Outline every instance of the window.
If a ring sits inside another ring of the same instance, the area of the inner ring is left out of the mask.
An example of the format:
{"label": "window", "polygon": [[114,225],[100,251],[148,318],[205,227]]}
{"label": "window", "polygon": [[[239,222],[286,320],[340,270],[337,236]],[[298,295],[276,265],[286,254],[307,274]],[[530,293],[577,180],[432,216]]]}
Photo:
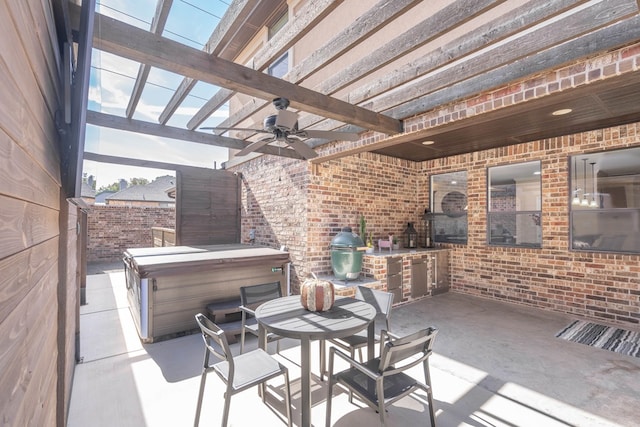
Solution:
{"label": "window", "polygon": [[281,78],[288,73],[288,54],[286,51],[282,56],[272,63],[268,68],[268,74],[275,77]]}
{"label": "window", "polygon": [[488,169],[488,211],[487,240],[490,245],[534,247],[541,247],[542,238],[541,225],[541,183],[540,174],[541,166],[539,161],[492,167]]}
{"label": "window", "polygon": [[569,158],[571,174],[570,220],[571,234],[571,249],[588,251],[640,253],[640,147],[606,152],[576,155]]}
{"label": "window", "polygon": [[[281,78],[286,75],[289,70],[288,56],[288,52],[286,52],[268,66],[268,74],[275,77]],[[285,11],[274,23],[269,26],[268,31],[268,36],[269,40],[273,38],[288,22],[288,11]]]}
{"label": "window", "polygon": [[466,171],[460,171],[458,172],[448,173],[431,176],[431,212],[433,213],[432,232],[434,242],[447,243],[454,243],[467,244],[467,175]]}
{"label": "window", "polygon": [[281,30],[286,24],[288,21],[288,10],[287,10],[277,19],[273,24],[269,26],[268,31],[268,38],[269,40],[273,38],[275,34]]}

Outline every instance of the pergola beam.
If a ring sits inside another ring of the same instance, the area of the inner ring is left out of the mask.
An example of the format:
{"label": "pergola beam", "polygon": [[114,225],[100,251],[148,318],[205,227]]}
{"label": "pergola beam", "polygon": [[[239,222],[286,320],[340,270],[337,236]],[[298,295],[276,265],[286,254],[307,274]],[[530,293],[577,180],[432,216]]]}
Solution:
{"label": "pergola beam", "polygon": [[[320,22],[344,0],[316,0],[308,3],[300,10],[295,20],[291,20],[270,40],[257,52],[253,59],[253,69],[260,71],[264,71],[273,61],[277,59],[289,49]],[[224,103],[236,93],[227,89],[220,89],[192,118],[187,125],[187,129],[195,129]]]}
{"label": "pergola beam", "polygon": [[[246,147],[247,143],[242,140],[168,126],[116,116],[89,110],[87,113],[87,124],[142,134],[184,141],[240,150]],[[268,154],[298,159],[303,159],[294,150],[287,147],[279,147],[268,145],[255,151],[265,154]]]}
{"label": "pergola beam", "polygon": [[[400,15],[416,5],[420,0],[382,0],[356,20],[352,25],[338,33],[320,48],[289,71],[287,75],[288,81],[297,84],[308,78],[344,54],[350,49],[364,41]],[[220,124],[221,127],[231,127],[235,126],[269,104],[269,101],[255,100],[255,102],[246,104],[227,119]]]}
{"label": "pergola beam", "polygon": [[[230,36],[237,31],[241,24],[256,6],[258,0],[244,0],[240,1],[235,1],[230,5],[219,24],[216,26],[211,35],[203,50],[211,55],[216,55],[221,52],[226,45]],[[198,82],[192,78],[185,77],[182,81],[161,113],[158,120],[162,124],[166,124],[196,84]]]}
{"label": "pergola beam", "polygon": [[148,32],[100,14],[96,14],[96,24],[94,34],[94,46],[99,49],[132,60],[147,64],[202,81],[265,99],[284,97],[289,99],[292,107],[387,134],[394,134],[403,130],[401,121],[348,103],[296,85],[229,61],[207,55],[207,54],[174,41]]}
{"label": "pergola beam", "polygon": [[[140,65],[132,93],[126,111],[126,115],[129,119],[133,116],[148,77],[150,70],[150,66],[146,64],[140,64]],[[153,18],[150,31],[155,34],[162,34],[172,5],[173,0],[158,0],[155,14]]]}

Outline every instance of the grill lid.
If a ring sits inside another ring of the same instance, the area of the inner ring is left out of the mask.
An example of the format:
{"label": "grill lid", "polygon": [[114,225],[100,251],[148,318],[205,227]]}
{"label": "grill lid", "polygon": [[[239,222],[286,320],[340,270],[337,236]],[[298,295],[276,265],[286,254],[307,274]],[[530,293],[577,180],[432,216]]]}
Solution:
{"label": "grill lid", "polygon": [[365,245],[362,240],[358,235],[353,232],[351,227],[343,227],[341,232],[340,232],[332,239],[331,244],[331,249],[350,248],[354,249]]}

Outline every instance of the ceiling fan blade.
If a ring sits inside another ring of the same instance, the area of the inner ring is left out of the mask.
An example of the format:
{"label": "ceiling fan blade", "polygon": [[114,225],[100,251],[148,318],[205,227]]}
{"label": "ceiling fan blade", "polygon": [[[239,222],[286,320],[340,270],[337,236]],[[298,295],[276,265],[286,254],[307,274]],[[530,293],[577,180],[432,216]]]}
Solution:
{"label": "ceiling fan blade", "polygon": [[286,141],[296,152],[306,159],[316,158],[318,155],[314,150],[302,141],[292,138],[287,138]]}
{"label": "ceiling fan blade", "polygon": [[360,137],[358,133],[347,132],[333,131],[314,130],[308,129],[310,130],[302,130],[295,133],[295,135],[305,138],[317,138],[330,140],[347,141],[357,141]]}
{"label": "ceiling fan blade", "polygon": [[262,129],[248,128],[228,127],[201,127],[200,130],[224,131],[249,131],[257,133],[272,133],[269,131]]}
{"label": "ceiling fan blade", "polygon": [[275,138],[263,138],[263,139],[253,142],[245,147],[237,153],[236,152],[236,156],[244,156],[266,145],[275,140]]}

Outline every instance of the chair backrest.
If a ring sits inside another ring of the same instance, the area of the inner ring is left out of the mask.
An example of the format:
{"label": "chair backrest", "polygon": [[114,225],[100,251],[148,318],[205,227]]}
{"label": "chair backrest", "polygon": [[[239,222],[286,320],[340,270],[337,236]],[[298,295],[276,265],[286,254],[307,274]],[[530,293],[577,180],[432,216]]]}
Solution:
{"label": "chair backrest", "polygon": [[233,363],[232,356],[227,339],[223,330],[201,313],[195,315],[196,321],[202,333],[202,336],[206,347],[209,352],[219,359],[228,361],[231,365]]}
{"label": "chair backrest", "polygon": [[357,286],[356,291],[355,298],[364,301],[374,306],[378,315],[376,317],[376,321],[383,316],[386,324],[386,330],[390,330],[390,323],[389,321],[394,297],[393,293],[377,290],[363,286]]}
{"label": "chair backrest", "polygon": [[279,282],[273,282],[264,284],[240,287],[241,304],[246,307],[251,306],[274,299],[282,297],[282,290]]}
{"label": "chair backrest", "polygon": [[[393,339],[384,330],[381,335],[381,343],[384,343],[381,352],[379,369],[381,373],[386,371],[393,372],[397,370],[404,370],[416,365],[431,356],[434,339],[438,331],[435,327],[428,327],[401,338]],[[406,363],[396,367],[395,365],[404,361]],[[419,355],[418,358],[413,356]]]}

